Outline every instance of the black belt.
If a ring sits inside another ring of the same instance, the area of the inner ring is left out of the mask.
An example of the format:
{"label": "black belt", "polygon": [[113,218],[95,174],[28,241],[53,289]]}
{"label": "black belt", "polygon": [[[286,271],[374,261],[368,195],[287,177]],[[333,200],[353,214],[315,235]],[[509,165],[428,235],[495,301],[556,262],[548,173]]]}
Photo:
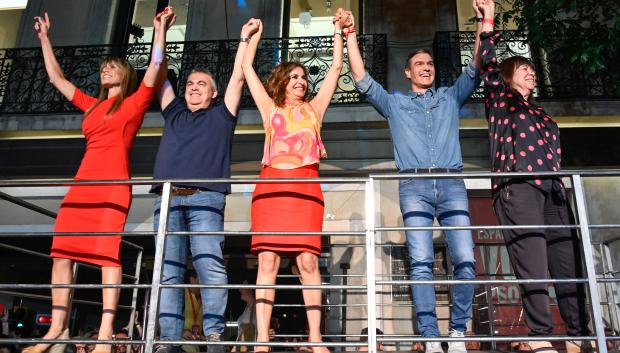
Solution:
{"label": "black belt", "polygon": [[[199,188],[178,187],[173,185],[171,188],[171,195],[174,196],[187,196],[192,195],[199,192],[202,192],[203,190]],[[161,188],[158,192],[159,195],[163,194]]]}
{"label": "black belt", "polygon": [[413,169],[408,169],[400,170],[399,173],[413,173],[422,174],[441,173],[459,173],[463,172],[459,169],[449,168],[411,168]]}

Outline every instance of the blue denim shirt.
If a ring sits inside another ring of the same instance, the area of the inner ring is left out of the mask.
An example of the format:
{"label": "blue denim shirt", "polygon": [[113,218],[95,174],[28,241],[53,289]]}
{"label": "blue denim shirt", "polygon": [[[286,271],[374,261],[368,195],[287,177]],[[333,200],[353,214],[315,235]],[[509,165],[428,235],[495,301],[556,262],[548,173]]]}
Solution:
{"label": "blue denim shirt", "polygon": [[452,87],[430,88],[424,94],[411,92],[407,95],[390,94],[367,73],[362,80],[356,82],[356,87],[388,122],[390,127],[393,142],[396,165],[399,170],[418,168],[450,168],[462,170],[463,165],[459,139],[459,110],[480,83],[479,74],[474,67],[468,65]]}

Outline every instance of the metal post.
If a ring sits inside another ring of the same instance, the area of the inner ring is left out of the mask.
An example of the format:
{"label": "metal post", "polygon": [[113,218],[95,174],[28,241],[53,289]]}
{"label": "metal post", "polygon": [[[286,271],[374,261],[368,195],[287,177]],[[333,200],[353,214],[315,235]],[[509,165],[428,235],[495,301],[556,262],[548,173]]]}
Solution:
{"label": "metal post", "polygon": [[145,338],[144,352],[154,352],[153,344],[156,334],[156,329],[160,289],[164,255],[165,238],[167,231],[167,225],[171,195],[171,182],[163,183],[162,192],[162,196],[158,229],[156,237],[156,243],[153,269],[152,286],[148,314]]}
{"label": "metal post", "polygon": [[[138,287],[133,289],[132,297],[130,317],[128,325],[128,333],[129,339],[133,339],[134,326],[136,321],[137,312],[136,305],[137,307]],[[139,248],[136,262],[136,266],[134,274],[134,284],[139,284],[140,280],[141,269],[143,250]],[[127,345],[127,352],[131,352],[131,345]]]}
{"label": "metal post", "polygon": [[366,244],[367,286],[367,291],[368,319],[367,317],[368,325],[368,353],[376,353],[376,314],[375,261],[375,222],[374,187],[374,179],[370,177],[365,183],[365,203],[366,225]]}
{"label": "metal post", "polygon": [[[494,307],[492,291],[493,289],[491,285],[486,285],[485,288],[486,292],[487,304],[487,313],[489,325],[489,336],[495,336],[494,325]],[[496,352],[497,346],[495,341],[491,341],[491,349]]]}
{"label": "metal post", "polygon": [[600,299],[596,277],[595,267],[587,211],[585,196],[583,188],[583,181],[580,175],[572,175],[577,212],[578,221],[581,234],[582,243],[586,268],[586,272],[594,322],[594,326],[597,339],[597,347],[599,353],[607,353],[607,348],[604,327],[600,305]]}
{"label": "metal post", "polygon": [[[616,301],[616,297],[614,289],[617,285],[617,283],[608,283],[605,285],[607,293],[607,300],[610,311],[611,320],[613,332],[617,332],[617,330],[620,330],[620,317],[618,311],[618,305]],[[614,278],[614,269],[610,251],[608,242],[601,245],[601,252],[603,255],[603,265],[607,267],[605,273],[604,277],[609,278]]]}
{"label": "metal post", "polygon": [[[341,308],[341,332],[344,336],[347,332],[346,326],[347,318],[347,299],[348,293],[346,289],[343,289],[341,293],[342,293],[341,304],[343,305]],[[350,263],[341,263],[340,266],[343,275],[342,280],[342,285],[346,286],[348,284],[348,280],[347,275],[350,268]]]}
{"label": "metal post", "polygon": [[[149,301],[151,290],[147,289],[145,293],[145,296],[143,300],[143,312],[141,328],[140,332],[140,339],[144,339],[146,334],[145,329],[147,325],[149,302]],[[140,345],[140,353],[144,353],[145,352],[144,347],[144,345]],[[148,277],[146,281],[148,284]]]}

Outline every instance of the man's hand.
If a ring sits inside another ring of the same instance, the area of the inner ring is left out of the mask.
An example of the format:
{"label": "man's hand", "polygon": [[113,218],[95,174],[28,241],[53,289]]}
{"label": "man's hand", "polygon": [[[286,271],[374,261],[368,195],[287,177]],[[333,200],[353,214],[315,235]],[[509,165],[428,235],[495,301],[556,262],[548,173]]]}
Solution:
{"label": "man's hand", "polygon": [[48,36],[49,28],[50,30],[51,25],[48,14],[46,11],[43,18],[39,16],[35,16],[34,19],[35,21],[34,28],[37,33],[37,35],[40,39]]}
{"label": "man's hand", "polygon": [[161,12],[157,14],[153,20],[154,28],[157,31],[163,27],[167,31],[176,21],[176,15],[173,10],[172,7],[168,6]]}
{"label": "man's hand", "polygon": [[493,0],[477,0],[478,7],[481,11],[482,12],[484,17],[487,18],[493,19],[494,15],[494,13],[495,5]]}
{"label": "man's hand", "polygon": [[243,25],[241,32],[241,37],[249,38],[253,35],[258,32],[261,23],[260,19],[250,18],[247,23]]}
{"label": "man's hand", "polygon": [[333,17],[333,21],[335,25],[339,26],[339,28],[343,29],[348,28],[354,26],[354,20],[353,13],[350,11],[339,8],[336,12],[335,16]]}

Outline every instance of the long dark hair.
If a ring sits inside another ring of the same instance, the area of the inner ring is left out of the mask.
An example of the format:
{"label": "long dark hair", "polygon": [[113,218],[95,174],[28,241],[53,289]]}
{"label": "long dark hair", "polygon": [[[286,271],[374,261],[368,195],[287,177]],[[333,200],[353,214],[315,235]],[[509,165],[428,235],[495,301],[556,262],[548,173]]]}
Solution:
{"label": "long dark hair", "polygon": [[[286,87],[290,80],[289,74],[294,69],[299,67],[302,68],[306,77],[308,76],[307,68],[298,62],[286,62],[278,65],[272,70],[265,85],[265,88],[268,94],[273,100],[277,107],[283,106],[286,98]],[[303,100],[307,101],[309,93],[309,88],[307,87]]]}
{"label": "long dark hair", "polygon": [[[135,91],[136,88],[137,76],[136,72],[132,65],[130,64],[124,59],[116,57],[108,57],[100,65],[99,73],[100,75],[107,64],[114,64],[122,68],[124,74],[121,80],[120,87],[121,85],[121,93],[115,97],[114,101],[110,108],[106,113],[106,116],[115,112],[120,106],[125,98]],[[109,90],[101,85],[99,96],[97,102],[85,112],[84,117],[88,116],[99,104],[107,98]]]}

